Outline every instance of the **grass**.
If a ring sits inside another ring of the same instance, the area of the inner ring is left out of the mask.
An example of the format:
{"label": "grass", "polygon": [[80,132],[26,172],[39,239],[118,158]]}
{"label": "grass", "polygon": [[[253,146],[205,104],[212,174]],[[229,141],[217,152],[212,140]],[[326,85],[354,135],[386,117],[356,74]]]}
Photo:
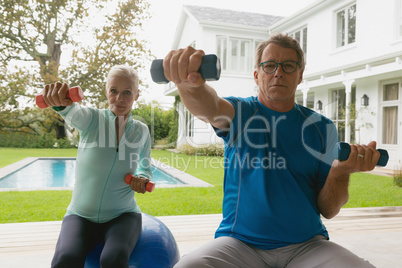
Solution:
{"label": "grass", "polygon": [[[189,156],[182,154],[176,154],[168,151],[152,150],[152,157],[166,164],[173,166],[213,185],[215,187],[199,188],[188,187],[184,188],[156,188],[152,194],[137,194],[136,199],[142,211],[155,216],[172,215],[206,214],[221,213],[223,176],[223,169],[221,165],[222,157]],[[70,201],[72,193],[71,191],[49,191],[22,191],[0,192],[0,223],[43,221],[50,221],[61,220]],[[393,185],[393,178],[362,173],[357,173],[352,175],[350,186],[350,200],[344,207],[402,206],[402,188]],[[76,156],[77,149],[14,149],[0,148],[0,168],[27,157],[54,157],[58,156],[71,157]]]}
{"label": "grass", "polygon": [[350,195],[348,203],[344,207],[348,208],[357,207],[369,207],[392,206],[402,206],[402,188],[394,185],[392,177],[380,176],[364,173],[356,173],[352,175],[349,188],[349,193]]}
{"label": "grass", "polygon": [[75,157],[77,154],[77,149],[31,149],[9,148],[0,148],[0,168],[4,167],[8,165],[23,159],[27,157]]}
{"label": "grass", "polygon": [[[156,188],[152,194],[136,194],[137,202],[143,212],[156,216],[171,215],[208,214],[221,213],[223,169],[209,169],[199,168],[201,165],[208,164],[211,158],[202,156],[192,157],[182,154],[177,154],[166,151],[152,150],[152,157],[166,164],[173,165],[200,179],[204,180],[216,187],[198,188]],[[26,222],[41,221],[49,221],[62,220],[63,217],[72,195],[72,191],[59,191],[48,190],[44,191],[20,191],[0,192],[0,223]],[[73,157],[77,154],[77,149],[68,149],[64,150],[54,149],[9,149],[0,148],[0,167],[3,167],[14,162],[24,159],[26,157],[54,157],[58,156]]]}
{"label": "grass", "polygon": [[63,217],[72,195],[72,191],[12,191],[8,192],[0,192],[0,223],[28,222],[39,221],[54,221],[61,220]]}

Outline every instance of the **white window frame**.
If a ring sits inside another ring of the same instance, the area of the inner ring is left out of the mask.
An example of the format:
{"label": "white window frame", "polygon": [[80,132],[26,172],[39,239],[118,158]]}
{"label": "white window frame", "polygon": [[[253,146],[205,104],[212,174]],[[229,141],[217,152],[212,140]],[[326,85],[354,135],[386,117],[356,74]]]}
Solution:
{"label": "white window frame", "polygon": [[[340,94],[342,94],[342,97],[346,104],[346,101],[345,88],[335,88],[328,91],[330,95],[329,100],[330,100],[329,107],[330,111],[329,112],[329,118],[333,121],[336,126],[338,133],[339,136],[341,137],[343,136],[339,135],[340,132],[340,128],[339,130],[340,125],[343,125],[343,135],[345,135],[346,122],[345,118],[341,118],[340,116],[342,115],[339,109],[339,104]],[[336,92],[336,99],[334,99],[334,92]],[[342,105],[341,109],[342,108],[346,109]]]}
{"label": "white window frame", "polygon": [[[299,34],[300,34],[300,40],[298,40],[300,45],[303,50],[306,64],[307,62],[307,58],[308,38],[308,28],[309,27],[305,26],[300,28],[299,29],[292,32],[289,35],[297,40],[296,35]],[[306,30],[307,34],[306,38],[304,38],[304,30],[305,32]]]}
{"label": "white window frame", "polygon": [[187,108],[184,108],[184,120],[185,126],[184,131],[185,129],[185,137],[193,137],[194,135],[194,117],[192,113],[191,114]]}
{"label": "white window frame", "polygon": [[[260,40],[232,37],[219,35],[221,36],[217,36],[217,55],[220,59],[221,62],[222,72],[231,73],[242,74],[249,75],[254,69],[254,57],[256,52],[256,48]],[[232,57],[232,46],[233,42],[238,42],[238,46],[236,49],[236,57]],[[244,51],[242,51],[242,44],[248,44]]]}
{"label": "white window frame", "polygon": [[[354,143],[356,139],[354,130],[355,128],[355,119],[349,119],[349,123],[346,120],[347,105],[356,105],[356,87],[352,85],[351,100],[350,98],[351,104],[347,103],[346,88],[334,88],[328,91],[330,95],[329,98],[330,102],[328,106],[329,110],[328,117],[333,121],[336,127],[341,141],[342,135],[346,140],[350,139]],[[341,108],[342,110],[339,109],[339,100],[340,94],[342,94],[341,98],[343,99],[344,103]],[[350,137],[346,137],[347,132],[345,128],[350,128]],[[343,131],[341,134],[338,126],[343,125]],[[332,98],[336,91],[337,99]]]}
{"label": "white window frame", "polygon": [[[379,118],[381,125],[379,128],[381,140],[381,143],[388,146],[399,146],[401,143],[400,136],[401,138],[400,127],[401,116],[402,102],[402,79],[394,79],[388,80],[381,82],[380,87],[380,97],[379,95],[380,103],[380,110],[381,114]],[[390,108],[393,107],[397,107],[396,129],[396,143],[384,143],[384,124],[385,123],[384,116],[384,108]],[[398,84],[398,100],[390,100],[384,101],[384,94],[385,86],[392,84]]]}
{"label": "white window frame", "polygon": [[[349,37],[348,39],[349,31],[349,20],[347,19],[349,16],[349,10],[352,6],[356,6],[355,11],[356,15],[355,16],[356,23],[357,21],[357,15],[358,15],[356,2],[353,2],[336,11],[334,20],[335,24],[335,42],[334,46],[338,49],[346,47],[356,43],[357,39],[357,22],[355,26],[355,31],[354,42],[349,42]],[[338,14],[342,12],[345,12],[344,29],[345,29],[343,39],[344,37],[344,44],[339,44],[338,42],[339,28]]]}

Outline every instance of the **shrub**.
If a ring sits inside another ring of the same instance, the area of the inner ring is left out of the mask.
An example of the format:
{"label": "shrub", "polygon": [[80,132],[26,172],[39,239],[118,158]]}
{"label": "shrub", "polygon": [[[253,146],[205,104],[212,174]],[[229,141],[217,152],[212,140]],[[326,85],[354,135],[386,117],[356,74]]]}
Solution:
{"label": "shrub", "polygon": [[395,185],[399,187],[402,187],[402,166],[400,167],[394,171],[394,173],[393,180]]}
{"label": "shrub", "polygon": [[196,153],[196,148],[188,144],[184,144],[180,146],[177,149],[179,152],[187,155],[195,155]]}
{"label": "shrub", "polygon": [[178,121],[176,117],[174,107],[168,110],[164,110],[157,102],[147,103],[140,102],[136,104],[139,106],[131,112],[134,119],[140,121],[144,123],[148,126],[151,136],[153,142],[167,138],[169,139],[169,142],[176,142],[177,136]]}
{"label": "shrub", "polygon": [[176,143],[175,142],[171,142],[168,138],[164,138],[164,139],[157,140],[153,146],[154,149],[163,149],[161,150],[168,149],[174,149],[176,147]]}
{"label": "shrub", "polygon": [[25,133],[7,132],[0,132],[0,147],[17,148],[72,148],[76,147],[71,141],[66,138],[57,140],[54,133],[49,133],[42,135],[37,135]]}
{"label": "shrub", "polygon": [[185,145],[181,145],[178,149],[179,152],[188,155],[196,155],[215,156],[224,156],[224,146],[215,144],[207,145],[205,146],[195,147],[188,144],[183,144]]}

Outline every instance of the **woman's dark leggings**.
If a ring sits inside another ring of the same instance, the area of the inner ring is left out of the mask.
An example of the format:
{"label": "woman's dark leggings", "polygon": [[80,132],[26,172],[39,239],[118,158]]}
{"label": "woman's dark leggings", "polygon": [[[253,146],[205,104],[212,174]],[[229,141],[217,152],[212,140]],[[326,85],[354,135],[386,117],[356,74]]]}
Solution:
{"label": "woman's dark leggings", "polygon": [[95,223],[75,215],[66,216],[63,220],[61,229],[51,267],[57,268],[62,267],[84,267],[85,263],[86,257],[98,242],[103,242],[104,246],[100,258],[100,263],[103,268],[111,267],[113,268],[122,267],[129,268],[128,262],[130,255],[136,243],[141,232],[142,218],[140,213],[126,213],[108,222],[102,223]]}

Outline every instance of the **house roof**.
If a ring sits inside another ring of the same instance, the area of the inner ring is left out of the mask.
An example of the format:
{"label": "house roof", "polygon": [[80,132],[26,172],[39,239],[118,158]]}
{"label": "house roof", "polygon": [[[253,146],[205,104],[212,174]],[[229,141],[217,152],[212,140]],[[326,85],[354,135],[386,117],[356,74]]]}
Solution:
{"label": "house roof", "polygon": [[225,9],[187,5],[183,6],[200,22],[215,22],[229,24],[249,26],[260,27],[268,27],[272,25],[282,19],[283,17],[257,13],[246,12],[236,11]]}

